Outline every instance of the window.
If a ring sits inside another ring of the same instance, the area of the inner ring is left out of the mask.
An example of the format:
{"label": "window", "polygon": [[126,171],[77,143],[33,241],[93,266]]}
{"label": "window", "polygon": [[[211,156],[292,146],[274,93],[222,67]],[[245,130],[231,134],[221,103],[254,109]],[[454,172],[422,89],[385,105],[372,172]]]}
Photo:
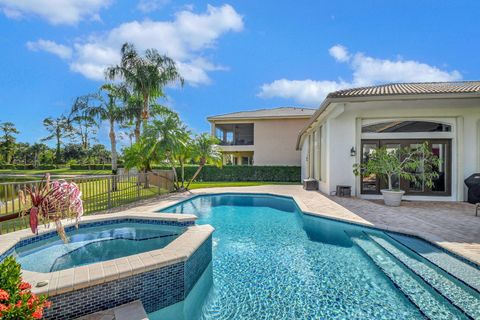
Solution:
{"label": "window", "polygon": [[[439,167],[434,169],[438,174],[438,178],[435,180],[432,188],[427,187],[423,182],[416,182],[407,181],[394,176],[393,183],[393,187],[405,190],[407,195],[428,195],[451,196],[451,140],[429,139],[418,139],[388,140],[381,140],[362,140],[362,162],[368,161],[369,156],[377,147],[385,147],[390,150],[407,147],[414,148],[418,146],[423,142],[428,141],[431,147],[432,152],[440,159],[441,163]],[[361,184],[361,190],[362,194],[379,194],[381,189],[388,188],[386,179],[380,179],[374,175],[370,175],[366,177],[362,177]],[[423,175],[422,168],[417,168],[414,174],[419,176]]]}
{"label": "window", "polygon": [[362,128],[362,133],[407,133],[430,132],[451,132],[451,126],[446,124],[433,122],[423,121],[387,121],[389,122],[375,123],[377,124],[364,125]]}
{"label": "window", "polygon": [[322,177],[321,176],[321,160],[322,162],[321,155],[321,128],[317,129],[314,134],[315,138],[314,149],[315,161],[314,170],[315,174],[314,178],[320,181]]}

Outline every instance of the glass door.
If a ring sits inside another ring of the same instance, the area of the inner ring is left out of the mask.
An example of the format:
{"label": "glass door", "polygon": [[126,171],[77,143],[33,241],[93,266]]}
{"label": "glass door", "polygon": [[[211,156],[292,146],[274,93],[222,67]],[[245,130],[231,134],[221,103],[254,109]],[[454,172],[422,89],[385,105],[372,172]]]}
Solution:
{"label": "glass door", "polygon": [[[393,187],[405,190],[407,195],[416,195],[451,196],[451,140],[427,139],[429,140],[406,139],[404,140],[362,140],[362,162],[368,161],[368,154],[378,147],[385,147],[390,150],[401,148],[409,147],[413,149],[426,141],[429,142],[432,152],[439,158],[441,162],[439,167],[434,169],[438,174],[438,178],[435,179],[433,187],[426,186],[422,179],[423,172],[422,168],[418,168],[414,173],[419,178],[417,182],[410,181],[396,177],[393,180]],[[362,178],[361,190],[362,194],[379,194],[380,190],[388,187],[386,179],[378,179],[375,175]]]}

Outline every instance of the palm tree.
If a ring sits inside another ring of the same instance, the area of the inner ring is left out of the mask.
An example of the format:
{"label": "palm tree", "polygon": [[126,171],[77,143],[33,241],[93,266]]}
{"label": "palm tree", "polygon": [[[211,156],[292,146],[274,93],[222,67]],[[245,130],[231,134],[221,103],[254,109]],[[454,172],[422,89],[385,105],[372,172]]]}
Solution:
{"label": "palm tree", "polygon": [[167,85],[179,81],[182,86],[184,81],[180,74],[174,61],[165,55],[160,55],[157,50],[153,49],[146,50],[144,58],[137,52],[133,44],[125,43],[121,49],[122,58],[120,64],[106,69],[106,77],[111,80],[122,78],[131,89],[142,98],[142,117],[145,129],[147,121],[150,115],[148,105],[160,97],[164,97],[163,88]]}
{"label": "palm tree", "polygon": [[218,146],[219,142],[217,138],[206,133],[202,134],[197,136],[193,142],[193,159],[198,162],[199,166],[195,173],[189,181],[186,187],[187,190],[190,185],[197,177],[203,168],[207,164],[213,164],[217,166],[222,166],[222,154]]}
{"label": "palm tree", "polygon": [[[133,130],[136,142],[139,142],[141,132],[140,132],[142,121],[143,107],[143,99],[139,96],[135,94],[130,93],[126,100],[126,105],[128,117],[129,122],[125,126],[134,126],[134,130]],[[164,106],[154,103],[148,105],[148,111],[150,116],[161,116],[170,113],[171,111],[170,109]]]}
{"label": "palm tree", "polygon": [[72,137],[73,131],[71,124],[68,118],[62,115],[54,119],[54,118],[50,117],[44,119],[43,124],[45,128],[49,133],[49,135],[40,141],[47,141],[55,139],[56,143],[56,147],[55,160],[56,163],[60,163],[61,157],[61,145],[63,144],[63,140]]}
{"label": "palm tree", "polygon": [[111,155],[112,173],[116,175],[118,168],[118,156],[116,148],[116,137],[115,128],[116,124],[124,121],[127,115],[126,110],[123,106],[119,105],[119,101],[124,101],[126,90],[124,85],[105,84],[100,87],[100,93],[96,96],[100,102],[98,105],[83,105],[83,111],[88,115],[101,121],[108,121],[109,125],[109,135],[111,147]]}
{"label": "palm tree", "polygon": [[177,190],[181,188],[179,185],[176,170],[177,165],[180,165],[182,170],[182,188],[184,181],[184,165],[189,158],[190,150],[190,133],[187,128],[182,122],[177,114],[171,111],[169,113],[165,113],[158,119],[154,119],[146,128],[144,135],[147,144],[152,146],[158,160],[165,160],[171,167],[174,174],[174,185]]}
{"label": "palm tree", "polygon": [[15,127],[14,123],[10,122],[4,122],[0,124],[0,131],[2,131],[0,146],[4,155],[4,159],[6,163],[10,163],[15,149],[15,144],[16,140],[15,135],[19,134],[19,132]]}

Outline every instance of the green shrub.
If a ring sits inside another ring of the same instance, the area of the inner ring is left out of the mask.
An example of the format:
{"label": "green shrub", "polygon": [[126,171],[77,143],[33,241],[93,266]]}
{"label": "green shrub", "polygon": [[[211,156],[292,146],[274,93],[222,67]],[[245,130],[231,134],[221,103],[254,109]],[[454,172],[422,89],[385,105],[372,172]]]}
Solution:
{"label": "green shrub", "polygon": [[[71,164],[70,167],[70,169],[75,170],[111,170],[112,167],[111,164]],[[123,167],[122,164],[118,164],[119,169],[120,168]]]}
{"label": "green shrub", "polygon": [[[217,181],[221,182],[238,181],[278,182],[299,182],[301,179],[301,168],[298,166],[224,166],[222,169],[214,166],[205,166],[195,181],[204,182]],[[187,180],[191,178],[199,166],[185,166],[185,179]],[[158,166],[153,168],[156,169],[170,170],[170,167]],[[180,169],[177,167],[177,173],[180,178]]]}

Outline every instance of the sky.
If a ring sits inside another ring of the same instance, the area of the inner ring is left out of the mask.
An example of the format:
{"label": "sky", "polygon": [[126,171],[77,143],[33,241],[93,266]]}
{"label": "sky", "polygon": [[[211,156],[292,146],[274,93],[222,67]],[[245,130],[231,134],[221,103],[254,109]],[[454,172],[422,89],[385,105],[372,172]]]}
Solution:
{"label": "sky", "polygon": [[[207,116],[237,111],[288,106],[318,107],[329,92],[345,88],[394,82],[480,80],[479,1],[408,0],[398,1],[344,0],[328,1],[312,0],[280,1],[269,0],[207,1],[141,0],[0,0],[0,121],[13,121],[20,131],[18,141],[35,142],[47,135],[42,125],[43,118],[67,113],[76,97],[97,91],[104,81],[103,69],[120,61],[120,45],[130,41],[142,52],[151,47],[173,58],[186,81],[184,86],[173,85],[166,89],[167,98],[158,101],[174,109],[194,132],[209,131]],[[107,126],[102,126],[98,135],[100,142],[107,142]]]}

